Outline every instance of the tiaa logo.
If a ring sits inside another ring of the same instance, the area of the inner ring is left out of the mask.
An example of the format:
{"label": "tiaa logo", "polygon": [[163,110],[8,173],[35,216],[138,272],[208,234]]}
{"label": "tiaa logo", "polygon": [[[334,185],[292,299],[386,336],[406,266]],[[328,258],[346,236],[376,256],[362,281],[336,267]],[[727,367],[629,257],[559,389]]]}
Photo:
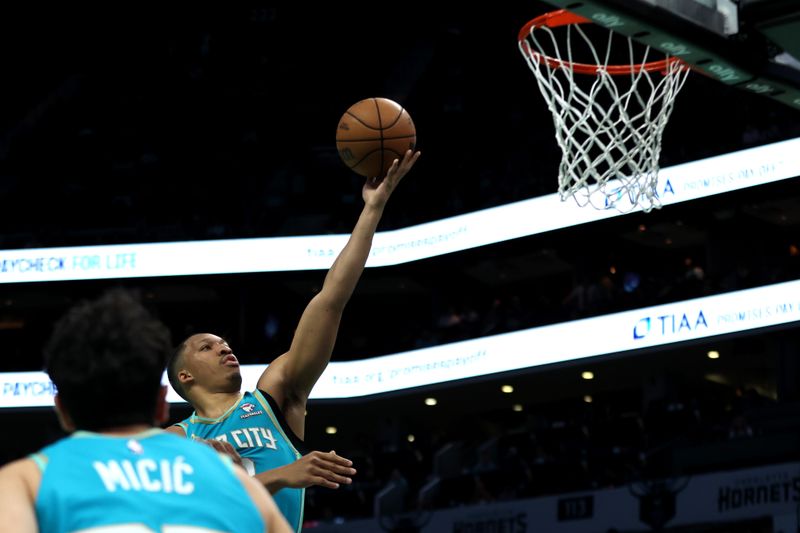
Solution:
{"label": "tiaa logo", "polygon": [[648,337],[665,337],[682,333],[696,331],[700,328],[708,328],[708,324],[705,316],[701,309],[696,315],[692,313],[688,314],[667,314],[656,316],[643,318],[636,322],[633,329],[633,335],[634,341]]}

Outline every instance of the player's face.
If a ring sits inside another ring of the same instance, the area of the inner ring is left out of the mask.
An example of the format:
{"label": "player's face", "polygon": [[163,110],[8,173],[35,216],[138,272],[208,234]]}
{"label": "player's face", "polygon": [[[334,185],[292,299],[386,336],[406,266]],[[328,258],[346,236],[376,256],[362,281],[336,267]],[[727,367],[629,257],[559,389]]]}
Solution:
{"label": "player's face", "polygon": [[222,338],[212,334],[199,334],[191,337],[187,340],[184,355],[189,368],[196,381],[206,383],[213,388],[217,388],[215,384],[225,388],[229,385],[241,386],[241,380],[239,363],[228,343]]}

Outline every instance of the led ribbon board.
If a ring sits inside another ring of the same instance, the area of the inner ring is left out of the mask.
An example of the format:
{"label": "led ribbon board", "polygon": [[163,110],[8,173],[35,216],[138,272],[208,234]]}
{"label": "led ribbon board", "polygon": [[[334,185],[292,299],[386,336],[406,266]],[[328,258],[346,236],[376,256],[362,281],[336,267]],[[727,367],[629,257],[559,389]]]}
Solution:
{"label": "led ribbon board", "polygon": [[[311,399],[343,399],[377,394],[596,356],[665,345],[800,321],[800,280],[546,326],[362,360],[330,363],[313,390]],[[17,407],[36,407],[52,405],[55,388],[43,372],[0,373],[0,408]],[[243,365],[241,369],[245,389],[252,390],[266,365]],[[171,389],[168,398],[172,402],[184,401]]]}
{"label": "led ribbon board", "polygon": [[[140,244],[10,250],[0,251],[0,283],[82,280],[312,270],[328,269],[348,239],[347,235],[309,236]],[[557,194],[553,194],[393,231],[379,232],[375,237],[367,267],[396,265],[596,221],[622,215],[616,209],[597,210],[578,207],[573,201],[561,202]],[[666,168],[660,171],[658,192],[664,206],[800,176],[800,138]]]}

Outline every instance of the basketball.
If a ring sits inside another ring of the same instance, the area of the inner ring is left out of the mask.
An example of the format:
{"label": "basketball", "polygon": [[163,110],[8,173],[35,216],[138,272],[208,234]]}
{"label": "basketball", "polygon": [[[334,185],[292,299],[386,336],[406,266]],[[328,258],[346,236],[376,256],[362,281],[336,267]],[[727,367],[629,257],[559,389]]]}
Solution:
{"label": "basketball", "polygon": [[395,159],[402,159],[407,150],[414,149],[416,141],[416,132],[414,124],[408,112],[396,102],[385,98],[369,98],[353,104],[341,118],[338,125],[336,139],[338,153],[346,165],[358,174],[368,177],[384,177]]}

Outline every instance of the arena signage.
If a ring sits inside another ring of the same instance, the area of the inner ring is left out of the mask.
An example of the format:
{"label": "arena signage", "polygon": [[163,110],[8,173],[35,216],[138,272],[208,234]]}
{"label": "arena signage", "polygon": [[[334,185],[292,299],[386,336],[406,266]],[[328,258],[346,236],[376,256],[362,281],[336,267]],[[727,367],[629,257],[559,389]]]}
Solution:
{"label": "arena signage", "polygon": [[[328,269],[347,241],[348,235],[318,235],[312,236],[265,238],[11,250],[0,250],[0,283],[9,283],[267,272]],[[580,207],[571,201],[562,202],[556,193],[432,222],[376,234],[367,267],[375,267],[401,264],[610,218],[624,214],[616,210],[598,210]],[[661,169],[657,191],[664,206],[800,176],[800,138]]]}
{"label": "arena signage", "polygon": [[[800,321],[800,280],[778,284],[540,327],[361,360],[330,363],[312,392],[312,399],[342,399],[372,395],[556,363],[723,335]],[[0,373],[0,407],[34,407],[51,405],[55,389],[45,374],[40,372]],[[244,388],[253,389],[265,365],[245,365],[241,368]],[[183,401],[173,390],[167,398],[172,402]]]}

